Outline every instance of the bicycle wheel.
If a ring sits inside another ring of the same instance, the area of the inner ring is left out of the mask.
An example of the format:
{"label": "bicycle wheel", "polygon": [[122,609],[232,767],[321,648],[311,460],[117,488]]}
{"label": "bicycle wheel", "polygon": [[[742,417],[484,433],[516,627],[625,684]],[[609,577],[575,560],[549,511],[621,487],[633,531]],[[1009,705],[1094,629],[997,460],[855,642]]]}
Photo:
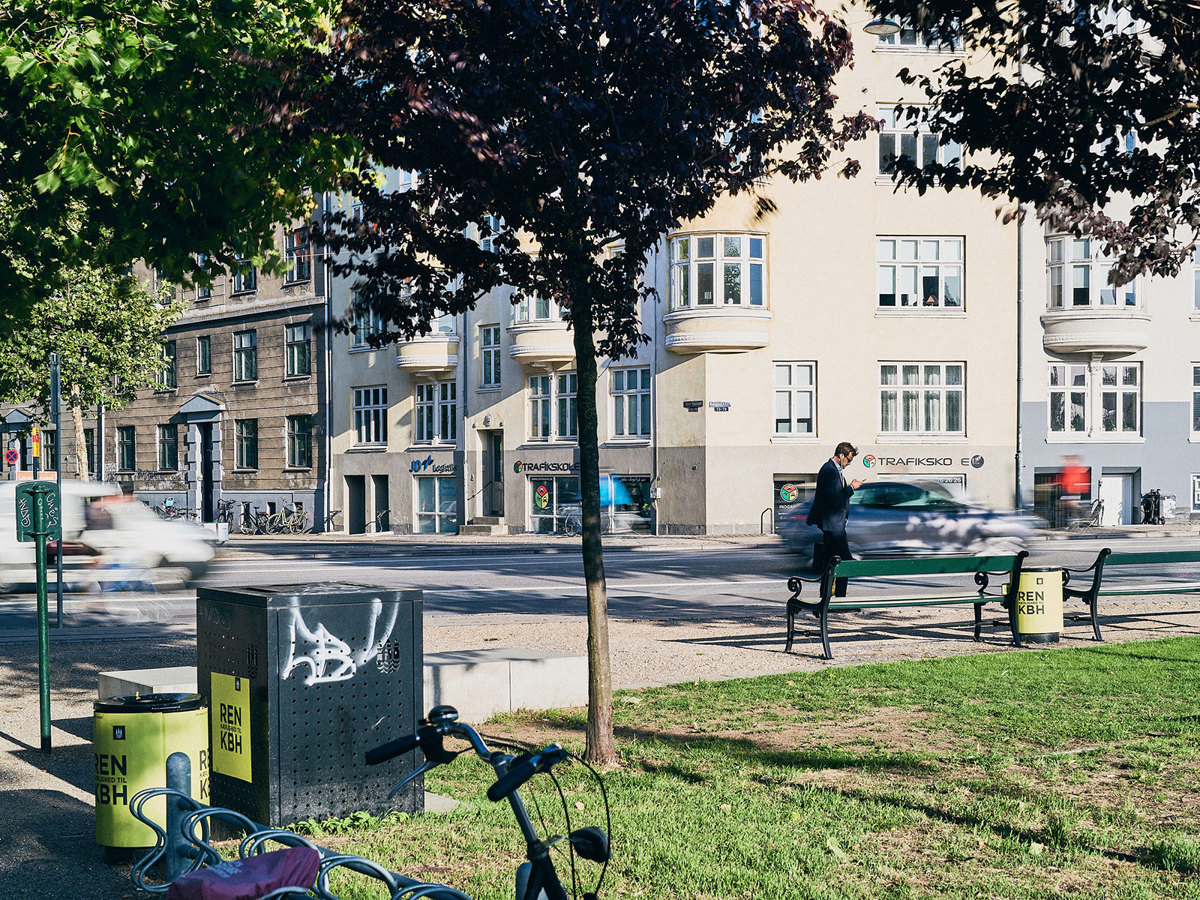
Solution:
{"label": "bicycle wheel", "polygon": [[300,534],[308,531],[309,522],[307,510],[299,510],[290,518],[289,529],[290,534]]}
{"label": "bicycle wheel", "polygon": [[284,518],[282,513],[278,513],[268,516],[265,525],[265,530],[267,534],[274,535],[280,534],[284,529]]}

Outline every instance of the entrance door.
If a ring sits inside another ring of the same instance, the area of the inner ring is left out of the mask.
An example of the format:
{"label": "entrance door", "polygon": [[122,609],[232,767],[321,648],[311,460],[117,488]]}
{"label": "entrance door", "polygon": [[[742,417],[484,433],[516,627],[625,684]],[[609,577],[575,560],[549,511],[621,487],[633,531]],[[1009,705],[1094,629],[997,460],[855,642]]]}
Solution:
{"label": "entrance door", "polygon": [[491,517],[503,517],[504,511],[503,432],[489,432],[486,436],[484,445],[483,464],[485,483],[484,495],[485,515]]}
{"label": "entrance door", "polygon": [[365,475],[346,475],[345,479],[346,495],[346,521],[348,534],[362,534],[366,532],[366,498]]}
{"label": "entrance door", "polygon": [[212,444],[213,424],[207,422],[198,424],[199,444],[199,485],[201,521],[206,522],[215,522],[215,472],[213,448]]}
{"label": "entrance door", "polygon": [[1105,473],[1100,477],[1098,495],[1103,502],[1103,513],[1101,524],[1106,526],[1113,525],[1131,524],[1134,507],[1133,496],[1133,475]]}

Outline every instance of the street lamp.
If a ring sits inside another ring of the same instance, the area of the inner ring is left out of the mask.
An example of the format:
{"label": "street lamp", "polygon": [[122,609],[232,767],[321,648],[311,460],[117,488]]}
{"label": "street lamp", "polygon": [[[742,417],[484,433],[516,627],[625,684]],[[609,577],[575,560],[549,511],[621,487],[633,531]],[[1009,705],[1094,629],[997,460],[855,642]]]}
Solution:
{"label": "street lamp", "polygon": [[901,29],[899,24],[892,20],[880,17],[872,20],[862,28],[867,33],[879,37],[884,37],[893,35],[898,33]]}

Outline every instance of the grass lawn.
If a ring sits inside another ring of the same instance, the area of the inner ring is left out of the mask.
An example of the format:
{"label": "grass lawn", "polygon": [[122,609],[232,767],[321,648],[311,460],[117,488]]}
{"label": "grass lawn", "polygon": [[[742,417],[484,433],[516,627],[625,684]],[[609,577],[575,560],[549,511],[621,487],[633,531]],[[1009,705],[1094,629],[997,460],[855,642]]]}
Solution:
{"label": "grass lawn", "polygon": [[[607,775],[615,854],[601,896],[664,898],[1147,898],[1200,898],[1200,637],[1080,649],[1014,652],[826,670],[813,673],[617,693],[617,741],[623,767]],[[394,870],[459,887],[481,900],[513,898],[512,875],[524,849],[510,812],[485,800],[490,771],[466,755],[428,776],[426,789],[464,801],[452,815],[408,817],[365,826],[343,822],[316,829],[319,842],[378,860]],[[509,715],[483,731],[582,751],[583,710]],[[561,767],[573,825],[602,822],[598,791],[581,766]],[[548,818],[558,803],[544,776],[535,791]]]}

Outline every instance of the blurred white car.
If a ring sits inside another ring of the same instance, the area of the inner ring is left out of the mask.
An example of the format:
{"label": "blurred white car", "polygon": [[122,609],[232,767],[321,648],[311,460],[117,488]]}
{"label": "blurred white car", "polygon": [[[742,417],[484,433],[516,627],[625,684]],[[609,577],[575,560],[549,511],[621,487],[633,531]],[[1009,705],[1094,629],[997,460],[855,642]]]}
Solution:
{"label": "blurred white car", "polygon": [[[61,489],[64,584],[106,587],[131,583],[164,586],[189,585],[203,575],[215,554],[215,535],[202,527],[188,522],[161,519],[143,504],[122,495],[119,488],[113,484],[64,480]],[[15,492],[18,481],[0,482],[0,590],[26,587],[36,582],[34,543],[16,541],[16,515]],[[54,559],[51,554],[50,581],[55,581]]]}

